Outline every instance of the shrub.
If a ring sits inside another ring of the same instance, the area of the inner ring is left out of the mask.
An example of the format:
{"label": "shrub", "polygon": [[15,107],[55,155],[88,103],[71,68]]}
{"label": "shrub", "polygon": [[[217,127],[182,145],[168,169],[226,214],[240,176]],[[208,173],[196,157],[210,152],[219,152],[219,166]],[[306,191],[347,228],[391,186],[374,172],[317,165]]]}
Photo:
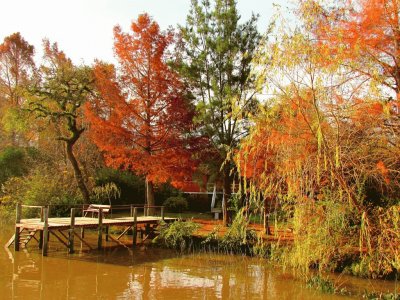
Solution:
{"label": "shrub", "polygon": [[235,252],[235,253],[244,251],[249,252],[250,248],[257,240],[257,236],[254,230],[249,230],[248,227],[249,221],[244,214],[244,207],[237,212],[237,213],[231,225],[221,240],[221,245],[225,251],[230,252]]}
{"label": "shrub", "polygon": [[116,200],[118,200],[121,195],[121,191],[120,190],[115,183],[111,182],[112,183],[107,183],[103,186],[98,186],[94,187],[92,191],[93,195],[92,199],[95,203],[100,204],[107,204],[112,205],[112,203]]}
{"label": "shrub", "polygon": [[6,182],[9,178],[24,175],[27,171],[26,154],[23,148],[13,147],[7,147],[0,152],[0,184]]}
{"label": "shrub", "polygon": [[141,177],[137,176],[131,172],[127,171],[116,170],[108,168],[103,168],[96,171],[95,184],[98,187],[105,186],[112,183],[116,185],[120,192],[120,196],[113,199],[115,204],[144,203],[145,195],[145,182]]}
{"label": "shrub", "polygon": [[176,196],[174,197],[169,197],[163,204],[166,208],[168,211],[175,212],[181,212],[188,209],[188,202],[184,197],[180,196]]}
{"label": "shrub", "polygon": [[[13,177],[7,180],[1,187],[0,201],[2,206],[2,216],[6,216],[8,210],[12,216],[15,210],[16,203],[28,205],[37,205],[42,206],[47,205],[51,205],[50,212],[51,216],[59,216],[68,215],[71,205],[82,203],[82,198],[73,180],[68,173],[54,172],[53,170],[43,167],[37,169],[29,175],[22,177]],[[23,212],[23,217],[32,217],[37,216],[38,210],[25,209]]]}
{"label": "shrub", "polygon": [[182,252],[186,250],[191,248],[193,239],[193,233],[199,228],[199,224],[195,223],[191,221],[185,221],[179,220],[170,224],[162,226],[160,230],[160,235],[153,241],[160,243],[166,247],[180,250]]}
{"label": "shrub", "polygon": [[336,288],[334,284],[329,278],[325,278],[319,275],[317,275],[309,278],[306,283],[308,288],[316,289],[317,290],[324,293],[334,294],[336,292]]}

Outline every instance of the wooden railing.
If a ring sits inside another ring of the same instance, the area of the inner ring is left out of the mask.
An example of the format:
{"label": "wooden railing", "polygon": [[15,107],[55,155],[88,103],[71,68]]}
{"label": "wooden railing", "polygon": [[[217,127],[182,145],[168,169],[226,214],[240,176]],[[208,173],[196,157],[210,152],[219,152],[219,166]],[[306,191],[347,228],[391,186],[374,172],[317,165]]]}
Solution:
{"label": "wooden railing", "polygon": [[[17,204],[16,209],[16,222],[14,240],[15,250],[19,251],[20,230],[22,217],[22,208],[40,209],[40,221],[43,222],[43,230],[40,231],[40,237],[39,246],[42,247],[42,255],[46,256],[48,249],[48,240],[50,231],[49,228],[49,212],[51,207],[60,206],[70,207],[70,222],[68,238],[68,247],[69,253],[74,253],[74,236],[76,236],[75,229],[75,222],[77,211],[82,210],[82,217],[84,217],[84,212],[90,204],[74,205],[48,205],[42,206]],[[132,204],[128,205],[120,205],[112,206],[110,210],[118,210],[129,211],[129,217],[133,217],[132,224],[134,246],[136,245],[137,233],[137,225],[138,211],[143,209],[143,216],[149,216],[150,212],[160,211],[160,216],[161,220],[164,220],[164,206],[153,206],[145,205]],[[97,228],[98,234],[98,249],[102,249],[103,219],[104,217],[103,208],[99,205],[97,214],[98,224]],[[84,229],[82,226],[81,235],[77,237],[84,243]],[[108,228],[106,225],[106,241],[108,238]]]}

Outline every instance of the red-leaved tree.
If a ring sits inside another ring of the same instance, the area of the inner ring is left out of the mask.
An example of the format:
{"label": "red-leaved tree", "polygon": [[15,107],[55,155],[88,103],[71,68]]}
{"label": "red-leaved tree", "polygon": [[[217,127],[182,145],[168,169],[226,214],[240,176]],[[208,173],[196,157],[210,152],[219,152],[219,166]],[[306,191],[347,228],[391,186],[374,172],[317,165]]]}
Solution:
{"label": "red-leaved tree", "polygon": [[142,14],[131,25],[131,33],[122,32],[121,27],[115,27],[114,32],[115,41],[114,45],[115,51],[119,64],[118,68],[104,63],[97,63],[94,70],[98,94],[87,107],[87,116],[91,123],[91,135],[94,141],[105,154],[106,161],[109,166],[131,170],[146,177],[146,200],[148,205],[154,205],[154,184],[165,182],[169,180],[177,187],[190,172],[192,167],[191,160],[191,154],[186,144],[193,114],[190,104],[184,96],[185,88],[179,77],[167,64],[167,49],[173,42],[173,33],[160,31],[159,25],[146,14]]}

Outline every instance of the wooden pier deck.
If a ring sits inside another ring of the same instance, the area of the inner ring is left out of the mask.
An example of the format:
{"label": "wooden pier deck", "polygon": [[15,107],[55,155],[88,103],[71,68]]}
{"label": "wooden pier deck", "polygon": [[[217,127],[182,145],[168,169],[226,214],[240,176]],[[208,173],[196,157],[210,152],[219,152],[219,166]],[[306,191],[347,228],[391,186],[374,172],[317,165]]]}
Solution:
{"label": "wooden pier deck", "polygon": [[[36,240],[43,256],[48,255],[48,243],[51,235],[58,241],[65,246],[69,253],[74,253],[74,238],[78,239],[83,244],[90,249],[94,248],[85,239],[85,229],[95,229],[97,232],[97,249],[101,249],[103,244],[103,238],[107,241],[111,240],[121,246],[128,247],[120,239],[128,233],[132,233],[132,239],[131,247],[136,247],[138,234],[140,232],[143,243],[146,239],[156,236],[156,227],[162,222],[168,223],[176,220],[176,218],[168,218],[164,217],[164,207],[151,206],[136,206],[132,205],[121,208],[130,211],[129,216],[112,217],[106,218],[108,211],[103,210],[102,205],[99,205],[97,211],[92,208],[88,211],[84,206],[71,208],[70,217],[49,217],[49,206],[31,206],[17,205],[16,212],[15,233],[5,246],[10,247],[13,243],[15,251],[19,251],[20,247],[25,247],[32,240]],[[22,208],[37,209],[40,211],[40,218],[21,218],[22,214]],[[123,228],[118,236],[113,236],[109,230],[111,226]],[[92,212],[92,217],[86,217],[87,211]],[[80,217],[76,216],[79,211],[83,212]],[[142,210],[143,215],[138,215],[138,210]],[[150,212],[155,215],[149,215]]]}
{"label": "wooden pier deck", "polygon": [[[40,218],[36,218],[32,219],[21,219],[19,223],[14,226],[26,229],[39,230],[44,230],[45,222],[40,220]],[[103,219],[102,226],[131,226],[134,222],[134,217],[123,217],[119,218]],[[48,218],[48,229],[69,229],[71,219],[68,217],[61,218]],[[76,217],[74,227],[77,228],[98,228],[98,218],[84,217]],[[177,218],[169,218],[165,217],[163,218],[155,216],[138,216],[137,219],[137,225],[146,224],[156,224],[162,221],[167,222],[175,221]]]}

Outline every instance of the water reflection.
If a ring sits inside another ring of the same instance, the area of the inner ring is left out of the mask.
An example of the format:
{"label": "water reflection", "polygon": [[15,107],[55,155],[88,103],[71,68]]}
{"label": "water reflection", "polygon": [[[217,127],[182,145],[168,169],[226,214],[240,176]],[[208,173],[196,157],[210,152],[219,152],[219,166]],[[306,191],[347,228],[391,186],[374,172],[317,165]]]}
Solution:
{"label": "water reflection", "polygon": [[292,275],[258,260],[245,257],[203,254],[179,256],[174,252],[161,249],[137,249],[131,252],[124,248],[109,248],[102,251],[82,252],[70,256],[62,251],[54,251],[47,257],[42,257],[37,249],[14,253],[14,251],[0,251],[0,299],[176,299],[334,299],[347,299],[339,296],[321,294],[306,288],[300,281],[296,281]]}

